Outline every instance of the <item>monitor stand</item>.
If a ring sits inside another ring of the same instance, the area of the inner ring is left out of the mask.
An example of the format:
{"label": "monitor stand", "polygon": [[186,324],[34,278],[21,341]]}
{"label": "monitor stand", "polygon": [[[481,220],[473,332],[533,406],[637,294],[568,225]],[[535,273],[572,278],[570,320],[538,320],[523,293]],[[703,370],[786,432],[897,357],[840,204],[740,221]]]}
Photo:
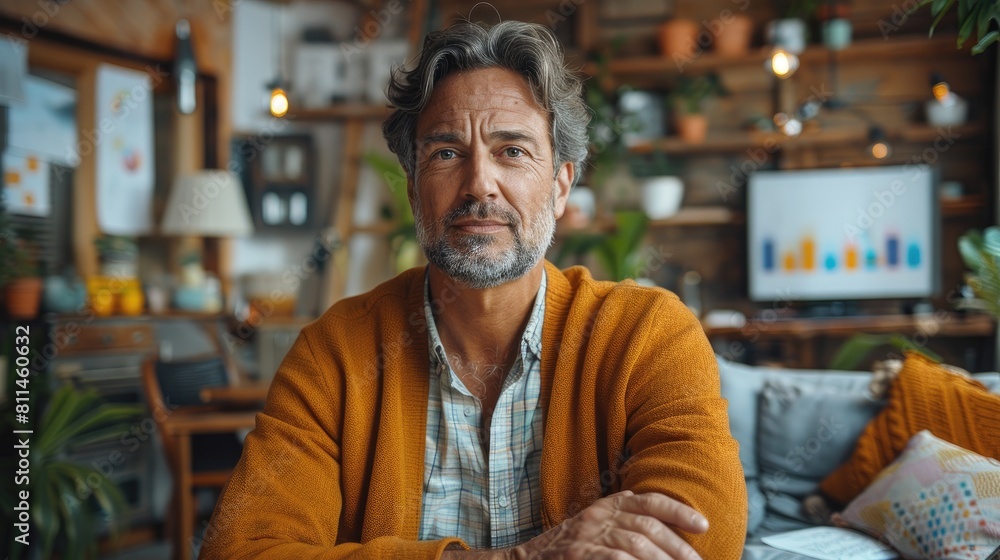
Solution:
{"label": "monitor stand", "polygon": [[832,301],[830,302],[799,302],[795,304],[799,318],[830,318],[860,316],[864,314],[857,302],[851,301]]}

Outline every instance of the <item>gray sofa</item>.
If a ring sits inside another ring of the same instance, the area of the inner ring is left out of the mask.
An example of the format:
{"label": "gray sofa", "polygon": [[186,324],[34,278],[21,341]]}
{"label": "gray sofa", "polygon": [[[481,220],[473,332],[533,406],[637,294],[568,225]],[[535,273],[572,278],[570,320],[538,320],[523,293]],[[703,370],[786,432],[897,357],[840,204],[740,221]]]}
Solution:
{"label": "gray sofa", "polygon": [[[740,444],[740,457],[745,472],[749,501],[748,538],[743,560],[783,560],[803,557],[774,549],[760,543],[760,537],[812,526],[801,510],[801,499],[816,492],[819,482],[851,456],[855,442],[868,423],[878,414],[884,403],[873,399],[868,392],[871,373],[822,370],[792,370],[749,366],[731,362],[718,355],[723,397],[728,400],[731,431]],[[1000,372],[973,375],[995,392],[1000,393]]]}

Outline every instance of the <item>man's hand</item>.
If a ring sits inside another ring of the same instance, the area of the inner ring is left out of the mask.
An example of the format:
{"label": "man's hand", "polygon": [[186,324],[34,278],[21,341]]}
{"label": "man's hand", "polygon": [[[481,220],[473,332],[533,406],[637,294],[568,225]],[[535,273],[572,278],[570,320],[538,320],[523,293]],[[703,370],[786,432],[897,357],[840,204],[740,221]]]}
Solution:
{"label": "man's hand", "polygon": [[708,529],[708,520],[692,508],[661,494],[651,493],[637,495],[630,491],[624,491],[600,499],[578,514],[530,541],[513,549],[513,556],[518,559],[540,560],[554,558],[578,559],[701,560],[699,556],[690,545],[674,532],[674,528],[691,533],[705,533]]}

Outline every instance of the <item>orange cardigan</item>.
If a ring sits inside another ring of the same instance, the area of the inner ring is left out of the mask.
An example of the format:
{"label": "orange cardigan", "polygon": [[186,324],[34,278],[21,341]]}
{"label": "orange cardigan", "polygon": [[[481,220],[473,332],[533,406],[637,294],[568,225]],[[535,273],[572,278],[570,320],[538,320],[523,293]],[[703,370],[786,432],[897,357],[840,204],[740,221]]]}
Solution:
{"label": "orange cardigan", "polygon": [[[202,545],[201,559],[266,558],[437,558],[454,539],[417,542],[421,513],[429,360],[423,310],[424,269],[412,269],[360,296],[341,301],[304,329],[278,370],[255,428],[246,439],[243,456],[217,505]],[[541,398],[546,411],[541,467],[542,513],[546,530],[579,512],[603,495],[626,489],[639,493],[658,491],[690,505],[707,516],[711,527],[705,535],[682,534],[706,560],[738,559],[745,539],[747,500],[737,444],[730,434],[715,358],[698,322],[675,295],[660,289],[595,281],[579,266],[562,271],[547,262],[548,287],[543,328]]]}

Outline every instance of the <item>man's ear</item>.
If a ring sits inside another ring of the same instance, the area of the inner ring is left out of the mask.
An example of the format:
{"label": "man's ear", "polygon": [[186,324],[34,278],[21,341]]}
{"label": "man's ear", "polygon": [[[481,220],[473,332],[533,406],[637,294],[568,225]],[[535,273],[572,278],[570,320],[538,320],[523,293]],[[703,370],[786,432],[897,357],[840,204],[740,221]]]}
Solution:
{"label": "man's ear", "polygon": [[554,203],[555,217],[557,219],[561,218],[564,213],[570,191],[575,175],[575,165],[571,162],[563,162],[560,166],[555,177],[555,188],[556,190]]}

